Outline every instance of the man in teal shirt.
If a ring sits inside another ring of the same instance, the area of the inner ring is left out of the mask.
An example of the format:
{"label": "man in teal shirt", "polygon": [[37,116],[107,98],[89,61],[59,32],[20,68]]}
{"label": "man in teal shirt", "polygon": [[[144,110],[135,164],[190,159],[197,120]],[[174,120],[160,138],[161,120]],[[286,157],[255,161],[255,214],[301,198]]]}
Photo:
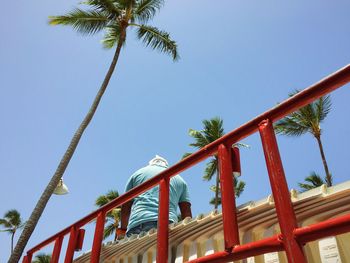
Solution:
{"label": "man in teal shirt", "polygon": [[[157,227],[159,196],[159,185],[147,191],[135,198],[131,201],[122,206],[121,219],[121,230],[119,233],[119,239],[123,236],[121,232],[126,231],[127,236],[134,234],[138,234],[143,231],[147,231]],[[182,220],[187,217],[192,217],[188,187],[186,183],[180,175],[176,175],[170,179],[169,214],[169,219],[170,223],[178,221],[177,214],[177,205],[180,208]],[[139,185],[163,171],[168,167],[167,161],[158,155],[149,162],[149,165],[138,170],[130,177],[127,183],[125,191],[126,192]]]}

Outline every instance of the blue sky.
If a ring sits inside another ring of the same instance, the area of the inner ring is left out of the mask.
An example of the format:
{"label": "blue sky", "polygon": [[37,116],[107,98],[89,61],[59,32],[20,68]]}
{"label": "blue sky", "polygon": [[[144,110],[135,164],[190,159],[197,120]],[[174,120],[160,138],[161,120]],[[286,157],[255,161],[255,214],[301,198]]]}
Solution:
{"label": "blue sky", "polygon": [[[290,91],[304,88],[349,63],[350,30],[349,1],[301,0],[285,2],[275,1],[236,1],[224,0],[215,2],[207,0],[168,0],[159,15],[150,23],[170,32],[172,37],[178,42],[181,59],[175,63],[167,56],[143,47],[131,31],[116,70],[95,117],[86,131],[64,176],[71,193],[65,196],[52,196],[28,244],[27,250],[95,209],[93,204],[97,196],[113,189],[123,192],[128,177],[156,154],[166,157],[171,164],[177,162],[184,152],[193,150],[187,145],[192,141],[188,134],[188,128],[201,129],[201,121],[216,116],[223,118],[226,132],[237,127],[286,98]],[[101,35],[86,37],[79,35],[70,28],[52,27],[47,24],[47,16],[65,13],[77,4],[73,1],[36,0],[32,1],[9,1],[3,5],[6,10],[0,18],[0,118],[1,122],[0,137],[0,218],[7,210],[15,208],[20,211],[24,219],[28,218],[38,199],[54,172],[74,132],[87,111],[103,79],[114,52],[104,50],[99,42]],[[322,126],[325,153],[336,184],[349,179],[348,152],[350,127],[348,120],[350,91],[348,85],[332,93],[332,110]],[[290,189],[296,188],[298,183],[313,170],[324,175],[323,168],[316,142],[309,134],[298,138],[277,137]],[[252,147],[241,151],[243,179],[247,184],[245,191],[238,200],[239,204],[264,197],[271,193],[259,137],[256,133],[243,141]],[[203,164],[182,174],[190,188],[194,214],[209,212],[213,208],[207,203],[213,194],[208,189],[211,184],[202,181]],[[10,236],[0,232],[0,263],[6,262],[10,249]],[[87,239],[83,250],[88,250],[91,242]]]}

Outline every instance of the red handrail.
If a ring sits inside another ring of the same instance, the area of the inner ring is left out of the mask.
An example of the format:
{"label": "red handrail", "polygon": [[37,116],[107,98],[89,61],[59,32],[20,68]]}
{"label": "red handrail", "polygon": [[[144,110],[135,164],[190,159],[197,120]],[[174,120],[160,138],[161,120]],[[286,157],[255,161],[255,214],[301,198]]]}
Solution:
{"label": "red handrail", "polygon": [[[85,224],[97,219],[91,256],[91,262],[99,262],[105,217],[106,213],[112,209],[118,207],[146,191],[160,184],[160,205],[159,214],[160,222],[158,231],[157,262],[167,262],[168,256],[168,226],[169,182],[170,178],[218,152],[219,159],[222,196],[223,220],[225,251],[215,253],[190,262],[224,262],[241,259],[269,252],[286,250],[289,262],[306,262],[302,247],[305,242],[309,242],[318,238],[350,231],[350,215],[344,216],[316,224],[309,227],[297,228],[293,207],[291,206],[288,189],[273,130],[272,123],[282,118],[317,99],[350,82],[350,64],[341,69],[262,114],[196,152],[149,180],[115,199],[106,205],[91,213],[27,251],[27,255],[23,258],[23,262],[30,263],[34,253],[55,241],[52,262],[58,263],[63,237],[70,234],[67,250],[65,257],[65,263],[72,261],[79,231]],[[276,210],[281,229],[281,234],[276,236],[247,244],[239,245],[239,239],[234,197],[232,177],[227,174],[232,170],[231,145],[254,133],[260,131],[273,194],[276,205]],[[290,216],[286,220],[282,215],[286,213]]]}

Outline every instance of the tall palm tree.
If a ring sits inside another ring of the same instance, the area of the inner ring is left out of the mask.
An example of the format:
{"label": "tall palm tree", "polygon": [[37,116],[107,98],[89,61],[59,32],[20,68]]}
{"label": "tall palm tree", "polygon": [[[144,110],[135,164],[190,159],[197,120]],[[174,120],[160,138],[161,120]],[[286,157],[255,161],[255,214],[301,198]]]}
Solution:
{"label": "tall palm tree", "polygon": [[[204,120],[202,121],[204,128],[200,131],[192,129],[189,130],[189,135],[194,138],[195,142],[189,145],[198,149],[204,148],[205,146],[218,139],[224,135],[223,121],[220,117],[215,117],[209,120]],[[211,189],[215,191],[215,196],[213,200],[214,204],[214,208],[217,209],[220,201],[219,194],[220,189],[219,184],[220,183],[219,176],[218,156],[214,155],[206,165],[203,177],[204,180],[209,181],[215,176],[216,180],[216,184]],[[236,185],[243,188],[241,191],[243,191],[245,183],[240,182]],[[190,155],[192,153],[185,153],[183,157]],[[241,144],[236,144],[239,146],[245,146],[247,145]],[[240,191],[237,187],[236,192]],[[235,177],[235,181],[239,181],[236,179]],[[244,184],[242,187],[242,183]]]}
{"label": "tall palm tree", "polygon": [[[294,112],[288,116],[276,122],[274,126],[277,133],[283,134],[289,136],[299,136],[306,133],[309,133],[313,135],[317,141],[323,164],[326,176],[326,182],[327,186],[332,186],[332,176],[329,170],[326,159],[322,143],[321,138],[322,131],[320,125],[322,121],[326,118],[331,109],[331,100],[329,95],[321,98]],[[297,90],[289,94],[290,98],[300,91]]]}
{"label": "tall palm tree", "polygon": [[88,35],[96,34],[101,31],[106,32],[102,41],[105,48],[111,48],[115,47],[115,51],[113,59],[102,84],[87,114],[75,133],[53,176],[40,198],[29,219],[9,260],[9,263],[17,263],[47,203],[70,161],[82,135],[93,117],[101,99],[107,87],[117,63],[121,49],[125,42],[129,29],[135,29],[137,38],[141,40],[145,45],[164,53],[171,55],[173,61],[178,59],[177,45],[175,41],[171,39],[169,33],[147,24],[156,14],[158,10],[162,7],[164,0],[88,0],[81,3],[87,7],[86,9],[76,8],[64,15],[50,17],[48,22],[52,25],[64,25],[71,26],[80,33]]}
{"label": "tall palm tree", "polygon": [[327,184],[326,178],[324,179],[319,175],[315,172],[314,171],[310,173],[310,175],[305,178],[305,183],[298,183],[299,187],[301,188],[301,192],[307,191],[318,187],[324,185],[322,184]]}
{"label": "tall palm tree", "polygon": [[[121,217],[121,212],[120,208],[115,208],[108,212],[106,216],[106,220],[108,223],[104,230],[104,239],[105,239],[115,233],[114,241],[118,240],[117,239],[117,233],[116,231],[119,225],[119,224]],[[119,197],[119,195],[118,191],[112,190],[110,190],[104,195],[99,196],[96,200],[95,203],[96,206],[101,207],[118,197]]]}
{"label": "tall palm tree", "polygon": [[51,255],[49,254],[41,253],[37,255],[36,255],[35,259],[31,262],[34,263],[50,263],[51,261]]}
{"label": "tall palm tree", "polygon": [[8,211],[4,214],[4,218],[0,218],[0,226],[4,227],[4,229],[0,230],[2,232],[8,232],[10,235],[11,233],[11,253],[13,253],[13,251],[14,237],[17,230],[22,228],[24,224],[22,221],[20,214],[17,210],[13,209]]}

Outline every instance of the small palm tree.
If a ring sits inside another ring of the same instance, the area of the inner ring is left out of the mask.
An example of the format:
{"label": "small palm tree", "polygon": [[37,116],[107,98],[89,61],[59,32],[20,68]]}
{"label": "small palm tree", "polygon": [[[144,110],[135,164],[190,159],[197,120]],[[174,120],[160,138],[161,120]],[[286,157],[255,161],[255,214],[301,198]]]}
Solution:
{"label": "small palm tree", "polygon": [[[317,141],[323,164],[326,176],[326,182],[327,186],[332,186],[332,176],[329,171],[323,147],[322,143],[321,138],[322,131],[320,125],[322,121],[326,118],[331,109],[331,100],[329,95],[319,99],[300,109],[294,112],[288,116],[275,123],[274,127],[276,132],[284,135],[291,136],[299,136],[306,133],[309,133],[313,135]],[[290,98],[300,91],[297,90],[289,94]]]}
{"label": "small palm tree", "polygon": [[20,214],[17,210],[13,209],[6,212],[3,219],[2,217],[0,220],[0,225],[5,228],[1,230],[0,231],[3,232],[7,232],[11,234],[11,253],[13,253],[13,249],[14,237],[17,230],[22,228],[24,226],[24,222],[23,224]]}
{"label": "small palm tree", "polygon": [[[104,230],[104,239],[105,239],[115,233],[114,241],[115,240],[117,240],[117,233],[116,231],[118,228],[121,217],[121,212],[120,208],[115,208],[108,212],[106,216],[107,225]],[[107,192],[107,194],[99,196],[96,200],[95,203],[96,206],[101,207],[105,205],[116,198],[120,196],[119,195],[118,191],[111,190]]]}
{"label": "small palm tree", "polygon": [[51,255],[49,254],[41,253],[37,255],[36,255],[35,259],[31,262],[36,263],[50,263],[51,261]]}
{"label": "small palm tree", "polygon": [[306,183],[298,183],[299,187],[301,188],[301,192],[304,192],[318,187],[324,185],[322,184],[327,184],[326,179],[326,178],[324,179],[319,175],[315,172],[311,172],[309,176],[304,179]]}
{"label": "small palm tree", "polygon": [[[203,120],[203,126],[204,126],[203,130],[198,131],[193,129],[189,129],[189,135],[194,138],[195,142],[189,145],[198,149],[204,148],[205,146],[218,139],[224,135],[223,121],[220,117],[215,117],[209,120]],[[209,181],[215,176],[216,178],[216,184],[211,189],[215,192],[215,196],[213,200],[214,204],[214,208],[217,209],[220,201],[219,195],[220,189],[219,184],[220,182],[219,177],[218,156],[214,154],[214,156],[206,165],[203,177],[204,180]],[[243,191],[245,184],[246,183],[240,182],[237,185],[243,188],[242,190],[236,189],[236,192]],[[183,158],[188,156],[192,153],[185,153]],[[235,144],[242,147],[247,145],[241,144]],[[237,180],[235,177],[235,183]]]}
{"label": "small palm tree", "polygon": [[108,85],[117,63],[122,46],[125,45],[127,34],[131,28],[135,29],[137,38],[141,40],[146,46],[164,53],[171,55],[172,59],[175,60],[179,59],[176,42],[171,39],[169,33],[147,24],[156,14],[158,10],[162,7],[164,0],[88,0],[80,3],[88,7],[84,9],[76,8],[65,15],[59,16],[53,16],[49,18],[50,25],[60,25],[71,26],[80,33],[88,35],[92,35],[104,30],[105,35],[102,41],[105,48],[111,48],[116,47],[113,59],[102,84],[87,114],[75,133],[55,173],[44,191],[32,213],[18,241],[14,251],[9,259],[9,263],[17,263],[46,205],[59,181],[63,175],[77,147],[81,137],[92,119],[96,111],[102,97]]}

